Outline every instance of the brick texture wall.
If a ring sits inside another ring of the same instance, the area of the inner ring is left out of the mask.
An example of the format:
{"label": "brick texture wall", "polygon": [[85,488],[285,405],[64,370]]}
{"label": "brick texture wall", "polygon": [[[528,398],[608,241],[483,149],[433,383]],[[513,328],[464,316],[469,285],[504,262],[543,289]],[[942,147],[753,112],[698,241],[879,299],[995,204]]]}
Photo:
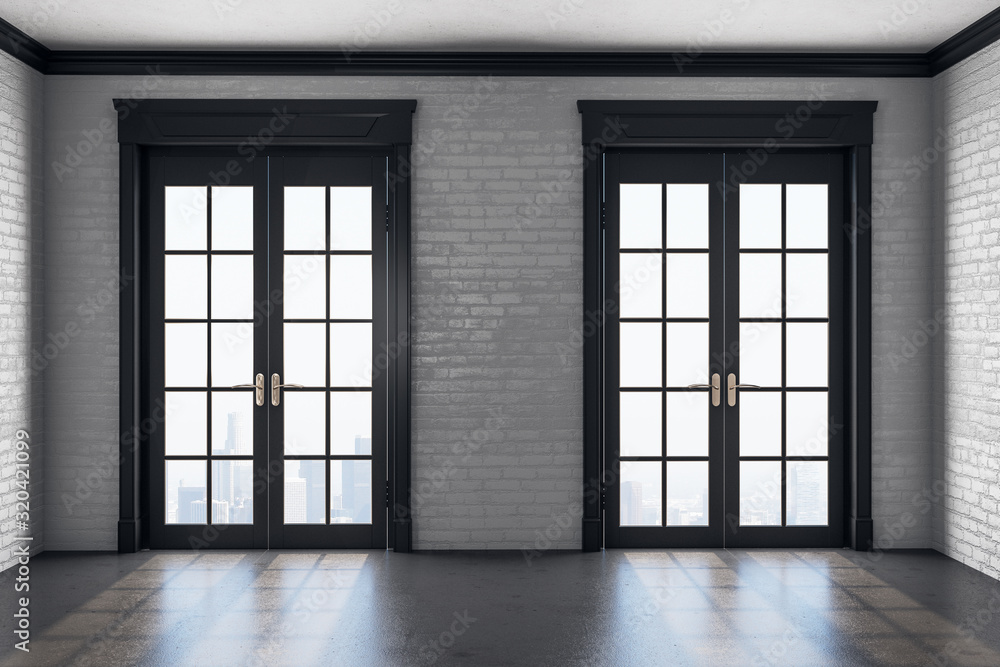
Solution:
{"label": "brick texture wall", "polygon": [[[24,481],[28,482],[31,545],[33,554],[41,551],[44,544],[43,472],[44,456],[42,425],[42,375],[32,366],[32,351],[40,346],[42,277],[42,131],[43,76],[4,53],[0,53],[0,569],[5,569],[15,562],[14,549],[19,544],[14,537],[29,534],[17,526],[18,500]],[[29,434],[28,467],[19,467],[15,455],[15,443],[20,429]],[[19,469],[28,471],[28,479],[16,476]]]}
{"label": "brick texture wall", "polygon": [[[99,128],[114,117],[111,97],[412,97],[420,100],[415,120],[413,219],[413,432],[416,548],[580,548],[580,526],[576,511],[582,492],[582,358],[573,342],[581,331],[582,230],[580,121],[575,104],[579,98],[738,99],[789,99],[825,95],[839,99],[877,99],[874,186],[887,203],[874,219],[875,271],[875,534],[887,535],[930,479],[929,349],[903,357],[903,340],[932,311],[929,290],[931,196],[928,184],[905,178],[906,161],[923,150],[930,135],[930,81],[917,79],[830,79],[468,78],[158,77],[47,77],[46,83],[47,328],[57,332],[76,321],[80,331],[50,366],[45,401],[49,428],[47,549],[115,549],[118,472],[107,466],[117,453],[117,149],[114,133]],[[929,518],[919,515],[892,546],[928,546],[930,539]]]}
{"label": "brick texture wall", "polygon": [[1000,45],[994,45],[938,76],[933,82],[936,102],[934,166],[939,186],[935,200],[937,234],[935,252],[937,282],[936,303],[945,323],[943,333],[934,339],[934,459],[931,495],[934,510],[933,547],[993,577],[1000,577],[1000,325],[1000,60]]}

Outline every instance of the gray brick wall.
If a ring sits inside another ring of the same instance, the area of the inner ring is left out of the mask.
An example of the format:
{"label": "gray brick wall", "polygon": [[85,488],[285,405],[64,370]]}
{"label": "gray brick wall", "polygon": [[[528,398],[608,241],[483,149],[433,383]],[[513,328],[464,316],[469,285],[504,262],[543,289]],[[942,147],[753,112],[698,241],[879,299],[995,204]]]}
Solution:
{"label": "gray brick wall", "polygon": [[1000,391],[1000,179],[997,166],[1000,159],[1000,45],[994,45],[935,78],[935,128],[939,141],[935,170],[939,187],[935,196],[936,238],[935,248],[936,302],[946,324],[943,333],[934,339],[934,455],[932,497],[934,504],[933,547],[989,575],[1000,578]]}
{"label": "gray brick wall", "polygon": [[[32,354],[42,343],[38,337],[41,331],[43,195],[42,126],[43,76],[4,53],[0,53],[0,569],[5,569],[15,563],[14,548],[22,543],[13,538],[29,533],[17,527],[18,497],[24,481],[28,482],[31,545],[34,554],[44,547],[44,488],[43,484],[44,454],[42,426],[42,374],[33,369]],[[28,480],[17,476],[20,461],[15,459],[15,444],[20,430],[28,432]]]}
{"label": "gray brick wall", "polygon": [[[580,120],[574,104],[578,98],[742,99],[808,98],[819,93],[840,99],[877,99],[874,187],[888,203],[875,217],[875,534],[887,536],[930,477],[929,351],[923,347],[893,366],[887,359],[904,354],[904,339],[929,314],[930,188],[905,178],[906,161],[923,150],[930,135],[930,81],[917,79],[796,79],[504,78],[145,77],[51,77],[46,78],[47,328],[60,332],[71,321],[80,324],[71,344],[51,363],[45,401],[49,428],[47,549],[114,549],[116,540],[117,472],[107,467],[117,453],[117,297],[114,289],[117,258],[117,148],[113,134],[100,132],[101,123],[113,118],[111,97],[416,97],[419,101],[414,149],[413,426],[416,547],[420,549],[553,547],[575,549],[581,544],[578,511],[582,490],[582,360],[573,344],[581,330],[582,229]],[[920,547],[930,544],[930,523],[921,515],[892,545]],[[112,301],[83,319],[82,306]]]}

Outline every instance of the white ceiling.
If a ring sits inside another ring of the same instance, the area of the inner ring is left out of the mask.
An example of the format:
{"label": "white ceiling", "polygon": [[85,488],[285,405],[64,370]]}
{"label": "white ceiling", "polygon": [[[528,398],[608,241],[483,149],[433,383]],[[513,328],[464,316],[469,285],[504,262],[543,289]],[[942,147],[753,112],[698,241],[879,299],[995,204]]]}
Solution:
{"label": "white ceiling", "polygon": [[583,51],[592,50],[683,51],[701,44],[708,51],[840,51],[925,52],[998,7],[994,0],[157,0],[0,0],[0,16],[52,49],[322,49],[363,48],[380,50]]}

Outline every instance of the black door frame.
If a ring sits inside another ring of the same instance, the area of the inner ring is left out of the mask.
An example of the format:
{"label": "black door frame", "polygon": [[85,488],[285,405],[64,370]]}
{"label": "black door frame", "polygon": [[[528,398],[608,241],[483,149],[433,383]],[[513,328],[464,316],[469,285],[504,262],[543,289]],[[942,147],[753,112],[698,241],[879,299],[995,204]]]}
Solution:
{"label": "black door frame", "polygon": [[818,98],[798,101],[617,101],[578,100],[578,110],[582,114],[584,157],[584,220],[583,347],[584,379],[583,551],[599,551],[604,545],[607,483],[617,478],[618,471],[605,464],[605,322],[607,306],[615,307],[604,294],[604,155],[607,148],[748,148],[756,160],[766,161],[768,156],[787,147],[843,148],[847,157],[846,190],[849,208],[843,230],[847,238],[844,313],[848,328],[844,347],[848,364],[845,386],[846,496],[846,542],[855,550],[867,550],[872,542],[871,385],[871,192],[874,101],[830,101]]}
{"label": "black door frame", "polygon": [[410,218],[410,151],[415,100],[199,100],[161,99],[138,101],[115,98],[118,126],[120,181],[120,253],[119,448],[120,516],[118,524],[118,552],[135,552],[148,545],[150,507],[148,471],[144,453],[150,435],[164,415],[151,407],[147,396],[149,335],[145,327],[143,290],[148,282],[150,267],[144,206],[147,201],[145,159],[150,147],[203,146],[234,148],[241,157],[226,164],[228,170],[238,174],[264,147],[369,147],[389,151],[388,171],[390,209],[388,258],[390,287],[388,317],[389,349],[384,351],[388,384],[387,427],[389,446],[387,505],[394,510],[387,543],[396,551],[412,551],[412,527],[410,515]]}

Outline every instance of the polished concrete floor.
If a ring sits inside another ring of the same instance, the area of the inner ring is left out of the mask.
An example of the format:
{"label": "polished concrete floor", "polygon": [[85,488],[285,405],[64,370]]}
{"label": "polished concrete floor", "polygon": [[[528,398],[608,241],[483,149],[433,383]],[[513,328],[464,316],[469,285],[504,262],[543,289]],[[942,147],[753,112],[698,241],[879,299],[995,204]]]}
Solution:
{"label": "polished concrete floor", "polygon": [[145,552],[130,555],[46,553],[30,561],[30,654],[13,649],[14,571],[0,574],[3,620],[1,665],[203,665],[207,666],[300,665],[811,665],[1000,665],[1000,583],[932,551],[890,552],[878,558],[845,550],[648,551],[620,550],[602,553],[548,552],[528,562],[520,553],[256,552]]}

